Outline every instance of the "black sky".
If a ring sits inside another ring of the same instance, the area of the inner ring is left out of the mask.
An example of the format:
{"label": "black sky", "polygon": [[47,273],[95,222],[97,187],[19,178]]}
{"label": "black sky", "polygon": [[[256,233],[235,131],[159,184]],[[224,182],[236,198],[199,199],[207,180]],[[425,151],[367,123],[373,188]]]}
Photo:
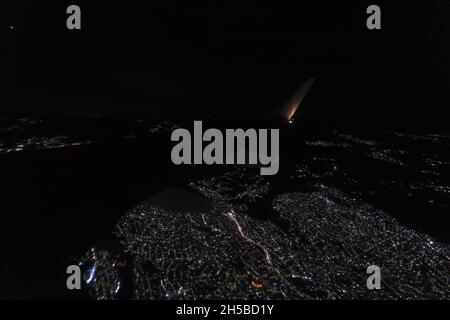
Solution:
{"label": "black sky", "polygon": [[[45,2],[9,0],[3,2],[1,9],[2,48],[1,53],[1,97],[0,112],[24,112],[91,115],[106,114],[145,114],[153,116],[170,116],[208,114],[225,115],[253,113],[279,105],[306,77],[317,76],[318,81],[310,101],[314,121],[350,126],[423,127],[446,128],[449,119],[450,65],[450,6],[447,1],[413,1],[368,2],[319,1],[273,2],[249,1],[233,4],[229,2],[203,4],[169,1],[129,2],[71,1]],[[382,31],[370,31],[365,28],[366,7],[374,2],[382,8]],[[82,31],[71,31],[66,28],[66,7],[76,3],[82,8]]]}

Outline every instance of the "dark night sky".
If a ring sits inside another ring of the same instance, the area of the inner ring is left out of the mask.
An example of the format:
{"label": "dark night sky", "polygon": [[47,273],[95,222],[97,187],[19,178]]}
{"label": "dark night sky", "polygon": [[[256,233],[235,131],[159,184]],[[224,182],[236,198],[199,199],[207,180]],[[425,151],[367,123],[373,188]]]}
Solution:
{"label": "dark night sky", "polygon": [[[245,1],[245,5],[226,2],[204,5],[171,1],[123,2],[63,1],[53,2],[8,0],[2,2],[1,13],[1,93],[0,112],[26,112],[93,115],[104,114],[145,114],[153,116],[170,116],[208,114],[225,115],[253,113],[279,105],[307,76],[315,76],[319,79],[310,99],[311,121],[339,124],[346,126],[427,127],[446,128],[449,119],[450,69],[450,4],[446,1],[408,1],[372,2],[314,1],[278,2]],[[370,31],[365,28],[366,6],[373,3],[382,7],[382,31]],[[66,30],[66,6],[77,3],[82,8],[82,31]]]}

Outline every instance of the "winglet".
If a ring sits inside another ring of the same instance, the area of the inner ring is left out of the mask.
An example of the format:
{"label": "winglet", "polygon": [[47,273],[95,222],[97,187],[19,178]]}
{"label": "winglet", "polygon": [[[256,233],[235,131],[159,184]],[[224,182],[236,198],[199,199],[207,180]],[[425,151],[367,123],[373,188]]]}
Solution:
{"label": "winglet", "polygon": [[304,82],[294,93],[292,97],[284,103],[281,107],[274,111],[274,117],[282,119],[286,121],[291,121],[298,110],[306,95],[312,86],[315,81],[315,78],[310,78]]}

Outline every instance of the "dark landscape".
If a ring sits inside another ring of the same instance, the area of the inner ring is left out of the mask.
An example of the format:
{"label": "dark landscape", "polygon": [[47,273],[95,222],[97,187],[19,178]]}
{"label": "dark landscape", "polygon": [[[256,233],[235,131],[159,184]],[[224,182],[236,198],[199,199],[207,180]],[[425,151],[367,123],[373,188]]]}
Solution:
{"label": "dark landscape", "polygon": [[[95,298],[210,299],[262,298],[283,299],[328,298],[448,298],[450,292],[444,279],[448,279],[450,178],[446,172],[450,172],[450,137],[448,133],[425,133],[391,132],[378,135],[335,131],[306,136],[289,147],[289,155],[277,176],[262,177],[256,169],[225,166],[199,170],[178,168],[170,164],[170,129],[179,125],[169,121],[69,118],[64,120],[51,118],[17,119],[3,117],[1,154],[3,195],[2,251],[8,259],[2,263],[2,298],[83,298],[92,293]],[[364,281],[366,264],[375,262],[389,269],[390,290],[368,296]],[[88,280],[96,265],[94,292],[87,284],[83,293],[72,293],[65,288],[66,265],[82,263]],[[223,215],[232,210],[257,241],[280,260],[267,270],[253,270],[265,260],[262,250],[240,238],[233,221]],[[234,281],[212,277],[215,262],[222,266],[217,272],[247,274],[245,270],[252,267],[253,278],[236,276]],[[202,249],[204,237],[211,232],[208,228],[222,229],[211,250]],[[315,256],[336,261],[330,265],[310,260]],[[197,257],[205,260],[194,268],[191,261]],[[140,222],[140,211],[153,222]],[[233,242],[239,251],[225,253]],[[199,280],[209,283],[211,290],[200,287]],[[348,219],[356,224],[355,229],[347,230]],[[253,288],[251,282],[261,283],[265,289]],[[115,271],[116,277],[103,278],[105,273]],[[145,282],[138,282],[138,267]],[[308,280],[294,278],[296,271]],[[121,266],[117,271],[112,266],[112,261]],[[342,272],[356,275],[341,278]],[[112,293],[119,280],[122,286]],[[232,267],[242,259],[242,267]],[[348,247],[343,257],[341,246]],[[136,222],[145,230],[135,229]],[[181,256],[170,256],[181,250]],[[410,289],[401,286],[409,282]]]}

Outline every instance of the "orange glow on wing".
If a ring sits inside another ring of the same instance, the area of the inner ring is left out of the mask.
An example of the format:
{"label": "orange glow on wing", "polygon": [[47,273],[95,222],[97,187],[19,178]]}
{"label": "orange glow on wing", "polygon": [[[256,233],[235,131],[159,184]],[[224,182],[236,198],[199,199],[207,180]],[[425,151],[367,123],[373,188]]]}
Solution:
{"label": "orange glow on wing", "polygon": [[251,283],[252,286],[257,289],[261,289],[263,286],[263,284],[256,281],[257,280],[252,280]]}
{"label": "orange glow on wing", "polygon": [[287,121],[291,120],[299,108],[305,97],[308,92],[316,79],[312,78],[306,81],[300,88],[296,90],[293,96],[288,100],[283,108],[283,109],[287,111],[285,112],[284,116],[286,120]]}

